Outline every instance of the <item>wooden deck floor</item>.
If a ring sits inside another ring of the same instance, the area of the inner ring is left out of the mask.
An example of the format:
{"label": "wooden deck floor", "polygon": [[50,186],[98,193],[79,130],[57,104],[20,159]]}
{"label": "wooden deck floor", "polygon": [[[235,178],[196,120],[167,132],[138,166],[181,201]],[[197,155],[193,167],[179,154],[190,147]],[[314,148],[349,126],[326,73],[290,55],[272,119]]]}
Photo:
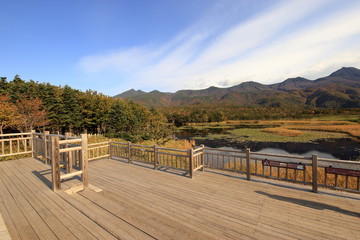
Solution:
{"label": "wooden deck floor", "polygon": [[50,177],[49,166],[31,158],[4,162],[0,162],[0,209],[7,228],[12,239],[360,239],[360,195],[331,191],[315,194],[307,187],[268,180],[258,179],[247,181],[240,175],[216,171],[200,173],[193,179],[181,176],[181,172],[171,171],[155,171],[145,165],[132,165],[114,160],[100,160],[90,164],[90,183],[104,191],[98,193],[92,190],[87,190],[69,195],[61,191],[56,193],[50,189],[50,183],[46,179]]}

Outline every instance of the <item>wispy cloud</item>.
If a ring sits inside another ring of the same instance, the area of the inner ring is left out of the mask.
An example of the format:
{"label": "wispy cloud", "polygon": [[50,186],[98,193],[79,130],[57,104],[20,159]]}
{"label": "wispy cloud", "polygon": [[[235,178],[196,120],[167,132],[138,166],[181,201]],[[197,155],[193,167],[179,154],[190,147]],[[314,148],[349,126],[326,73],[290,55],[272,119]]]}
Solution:
{"label": "wispy cloud", "polygon": [[114,50],[109,52],[83,57],[78,64],[82,69],[90,74],[110,71],[114,74],[118,74],[127,79],[127,83],[123,85],[123,90],[132,87],[148,90],[153,89],[172,91],[187,88],[204,88],[212,85],[219,86],[228,86],[251,80],[266,83],[276,82],[286,78],[301,75],[308,77],[315,77],[344,65],[360,67],[360,29],[358,25],[360,21],[360,5],[354,1],[350,4],[344,4],[339,8],[328,10],[336,1],[319,0],[310,2],[298,1],[282,1],[253,16],[249,19],[228,23],[229,19],[236,19],[236,7],[226,13],[228,17],[224,17],[224,5],[219,4],[197,22],[167,42],[161,45],[136,46],[129,49]]}

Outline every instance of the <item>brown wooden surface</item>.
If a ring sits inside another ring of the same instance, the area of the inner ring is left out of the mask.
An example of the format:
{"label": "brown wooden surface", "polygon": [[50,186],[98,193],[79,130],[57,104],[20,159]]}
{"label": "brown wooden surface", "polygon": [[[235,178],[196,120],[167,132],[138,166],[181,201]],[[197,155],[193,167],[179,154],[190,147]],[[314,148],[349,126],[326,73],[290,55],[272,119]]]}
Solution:
{"label": "brown wooden surface", "polygon": [[246,181],[246,176],[225,172],[209,170],[205,172],[197,172],[194,179],[182,176],[184,172],[160,167],[158,171],[154,171],[152,165],[130,164],[115,160],[99,160],[89,164],[89,183],[102,189],[99,193],[89,189],[70,195],[61,191],[53,192],[47,179],[51,179],[50,167],[35,159],[30,158],[19,160],[0,162],[0,210],[12,239],[166,239],[360,239],[360,195],[326,190],[316,194],[308,187],[253,177],[251,181]]}
{"label": "brown wooden surface", "polygon": [[10,236],[7,229],[4,221],[0,212],[0,239],[3,240],[11,240]]}

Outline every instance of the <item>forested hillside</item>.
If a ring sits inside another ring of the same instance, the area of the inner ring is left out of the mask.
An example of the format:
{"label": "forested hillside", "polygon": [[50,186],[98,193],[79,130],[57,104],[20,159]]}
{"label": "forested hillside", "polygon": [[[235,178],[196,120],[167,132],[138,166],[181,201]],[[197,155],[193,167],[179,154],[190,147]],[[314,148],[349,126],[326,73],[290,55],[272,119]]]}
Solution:
{"label": "forested hillside", "polygon": [[232,105],[244,107],[309,107],[332,108],[360,108],[360,70],[352,67],[344,67],[325,77],[314,80],[310,80],[299,77],[287,79],[281,83],[266,85],[255,82],[245,82],[238,85],[226,88],[210,87],[206,89],[198,90],[181,90],[174,93],[160,92],[155,90],[147,93],[140,90],[136,91],[132,89],[121,94],[114,96],[116,98],[128,99],[147,106],[162,107],[193,106],[208,104],[216,107],[223,105]]}
{"label": "forested hillside", "polygon": [[0,133],[14,131],[27,132],[33,129],[41,130],[45,129],[59,132],[71,131],[75,133],[85,132],[106,134],[113,137],[121,137],[128,140],[135,141],[143,139],[159,139],[169,134],[166,116],[161,114],[155,109],[149,109],[133,102],[126,102],[120,99],[115,99],[91,90],[84,92],[74,89],[68,86],[54,86],[48,83],[39,83],[31,80],[26,82],[17,75],[9,82],[5,77],[1,77],[0,84]]}

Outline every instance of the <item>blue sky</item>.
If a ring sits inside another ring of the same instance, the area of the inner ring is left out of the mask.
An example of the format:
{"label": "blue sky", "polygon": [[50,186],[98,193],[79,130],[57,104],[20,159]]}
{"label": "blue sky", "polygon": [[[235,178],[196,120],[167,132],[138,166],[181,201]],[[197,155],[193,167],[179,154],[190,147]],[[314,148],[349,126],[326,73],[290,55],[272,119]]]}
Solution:
{"label": "blue sky", "polygon": [[314,79],[327,75],[343,66],[351,66],[360,68],[360,1],[320,0],[187,0],[180,1],[164,0],[116,0],[34,1],[2,0],[0,4],[1,15],[0,28],[0,76],[4,76],[11,80],[17,73],[25,80],[31,79],[41,82],[49,82],[55,85],[69,85],[74,88],[83,90],[90,89],[109,95],[115,95],[132,88],[146,91],[157,90],[173,92],[182,89],[199,89],[211,86],[226,87],[238,84],[245,81],[255,81],[266,84],[278,82],[290,77],[302,76],[310,79]]}

